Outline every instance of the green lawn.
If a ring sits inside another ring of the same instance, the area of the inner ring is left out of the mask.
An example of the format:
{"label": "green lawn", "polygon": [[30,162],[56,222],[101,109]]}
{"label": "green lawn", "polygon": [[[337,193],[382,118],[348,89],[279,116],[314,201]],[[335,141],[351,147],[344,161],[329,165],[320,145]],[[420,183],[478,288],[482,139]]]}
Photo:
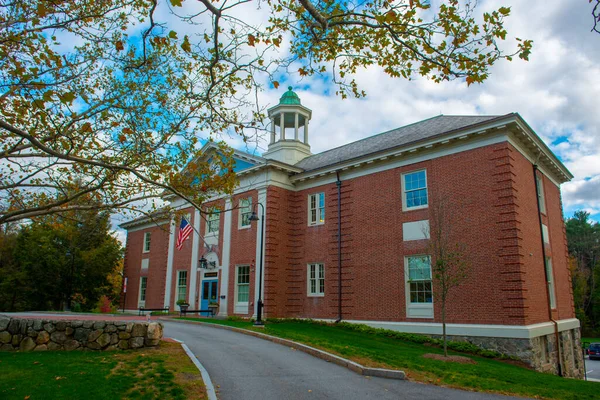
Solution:
{"label": "green lawn", "polygon": [[145,349],[126,352],[58,352],[0,353],[0,398],[5,400],[12,399],[99,399],[170,399],[205,398],[205,389],[198,371],[178,344],[162,342],[158,349]]}
{"label": "green lawn", "polygon": [[422,356],[427,353],[444,353],[437,347],[388,337],[381,331],[377,334],[363,332],[343,327],[306,322],[288,321],[267,324],[264,329],[254,329],[249,321],[228,321],[199,318],[184,318],[190,320],[196,320],[254,330],[314,346],[356,361],[364,365],[384,367],[404,370],[411,380],[473,390],[551,399],[597,399],[600,388],[600,383],[594,383],[562,378],[548,374],[539,373],[507,362],[465,354],[478,364],[458,364],[429,359]]}

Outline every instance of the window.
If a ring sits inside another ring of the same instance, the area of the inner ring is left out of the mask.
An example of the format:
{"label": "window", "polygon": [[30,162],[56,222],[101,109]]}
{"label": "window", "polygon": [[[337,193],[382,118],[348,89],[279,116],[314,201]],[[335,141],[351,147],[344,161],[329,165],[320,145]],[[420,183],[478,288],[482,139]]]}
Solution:
{"label": "window", "polygon": [[249,219],[251,215],[252,211],[252,199],[250,196],[249,198],[241,199],[239,203],[240,212],[239,221],[240,219],[239,227],[242,228],[251,226],[251,221]]}
{"label": "window", "polygon": [[315,225],[324,224],[325,212],[325,197],[324,192],[309,195],[308,200],[308,215],[309,225]]}
{"label": "window", "polygon": [[546,261],[546,276],[550,300],[550,305],[551,309],[555,309],[556,307],[555,291],[554,288],[553,274],[551,258],[547,256]]}
{"label": "window", "polygon": [[143,305],[145,304],[146,296],[147,281],[147,277],[141,277],[140,280],[140,286],[139,299],[139,303]]}
{"label": "window", "polygon": [[142,259],[141,264],[141,268],[146,270],[149,268],[149,260],[147,257],[146,259]]}
{"label": "window", "polygon": [[144,241],[143,252],[145,253],[150,251],[151,235],[151,233],[150,232],[146,232],[144,235]]}
{"label": "window", "polygon": [[540,212],[545,214],[546,212],[545,198],[544,193],[543,180],[542,176],[538,175],[536,175],[536,180],[538,196],[538,201]]}
{"label": "window", "polygon": [[316,263],[314,264],[308,264],[308,268],[307,273],[308,277],[307,281],[308,285],[307,290],[307,296],[324,296],[325,283],[324,272],[324,265],[320,263]]}
{"label": "window", "polygon": [[212,209],[208,215],[207,220],[207,234],[217,234],[219,230],[220,214],[220,212],[216,209]]}
{"label": "window", "polygon": [[408,173],[402,175],[403,210],[407,210],[423,208],[427,207],[428,201],[426,170],[419,171]]}
{"label": "window", "polygon": [[247,266],[237,266],[237,276],[236,299],[236,303],[248,303],[249,299],[250,270],[250,267],[246,265]]}
{"label": "window", "polygon": [[412,256],[406,258],[408,265],[409,301],[416,304],[433,303],[432,292],[431,261],[429,256]]}
{"label": "window", "polygon": [[178,271],[177,288],[177,300],[186,300],[187,278],[187,271]]}

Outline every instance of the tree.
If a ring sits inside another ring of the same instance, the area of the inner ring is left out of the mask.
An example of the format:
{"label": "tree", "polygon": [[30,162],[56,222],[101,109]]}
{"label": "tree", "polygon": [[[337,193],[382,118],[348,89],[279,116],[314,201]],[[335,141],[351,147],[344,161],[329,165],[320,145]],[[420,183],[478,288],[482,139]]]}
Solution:
{"label": "tree", "polygon": [[454,289],[458,287],[468,278],[471,267],[469,262],[467,245],[457,240],[453,230],[453,224],[445,198],[439,197],[429,205],[430,222],[428,248],[428,252],[432,258],[431,270],[432,274],[434,298],[440,302],[441,309],[442,333],[444,354],[447,358],[446,311]]}
{"label": "tree", "polygon": [[566,229],[569,253],[572,260],[571,267],[571,277],[576,311],[585,328],[590,328],[594,329],[600,327],[600,224],[592,222],[589,218],[590,214],[584,211],[576,211],[573,217],[566,220]]}
{"label": "tree", "polygon": [[[110,294],[109,276],[120,265],[122,258],[122,249],[118,240],[110,234],[109,213],[94,211],[76,212],[72,211],[59,216],[53,215],[41,218],[26,226],[22,226],[13,244],[12,252],[15,264],[19,267],[12,270],[18,271],[17,279],[14,275],[1,276],[0,286],[17,281],[13,290],[18,291],[24,298],[19,308],[28,310],[71,309],[73,299],[84,304],[84,309],[93,309],[100,296]],[[5,301],[0,304],[1,309],[16,308]]]}
{"label": "tree", "polygon": [[[600,33],[599,27],[600,21],[600,0],[595,0],[592,11],[593,22],[592,31],[595,32]],[[589,4],[594,2],[594,0],[589,0]]]}
{"label": "tree", "polygon": [[[419,0],[319,1],[269,0],[261,3],[169,0],[54,0],[0,2],[0,223],[77,210],[136,210],[160,207],[159,199],[166,194],[181,197],[197,208],[208,197],[216,193],[231,193],[236,183],[229,149],[222,143],[221,156],[206,160],[200,158],[200,145],[208,140],[221,139],[223,134],[239,135],[249,143],[263,130],[264,108],[255,100],[265,81],[278,88],[278,76],[285,71],[300,77],[318,74],[333,78],[341,96],[365,96],[353,77],[358,70],[375,64],[392,77],[410,78],[416,74],[438,81],[462,78],[469,84],[486,80],[490,67],[500,59],[529,58],[532,42],[519,39],[515,52],[505,53],[498,44],[508,36],[503,24],[511,9],[506,7],[484,14],[477,23],[474,7],[476,1],[447,0],[433,11],[428,2]],[[252,23],[244,18],[249,12],[262,13],[262,20]]]}
{"label": "tree", "polygon": [[10,311],[15,311],[19,309],[24,309],[24,304],[26,300],[26,285],[27,281],[25,272],[16,259],[14,252],[18,236],[18,230],[11,224],[5,224],[0,231],[0,309]]}

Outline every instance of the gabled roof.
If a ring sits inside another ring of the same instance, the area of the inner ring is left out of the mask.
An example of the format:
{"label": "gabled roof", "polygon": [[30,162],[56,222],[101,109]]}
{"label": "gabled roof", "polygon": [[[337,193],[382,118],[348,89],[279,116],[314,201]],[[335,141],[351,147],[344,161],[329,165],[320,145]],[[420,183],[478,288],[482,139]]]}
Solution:
{"label": "gabled roof", "polygon": [[504,116],[450,116],[441,115],[382,133],[323,152],[308,157],[298,162],[295,166],[308,171],[317,169],[359,157],[430,138],[474,125],[491,121]]}

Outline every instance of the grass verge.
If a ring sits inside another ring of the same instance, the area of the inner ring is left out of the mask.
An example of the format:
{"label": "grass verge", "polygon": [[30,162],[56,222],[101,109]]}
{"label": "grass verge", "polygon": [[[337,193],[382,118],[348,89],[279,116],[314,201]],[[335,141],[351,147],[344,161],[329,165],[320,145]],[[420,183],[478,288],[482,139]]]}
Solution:
{"label": "grass verge", "polygon": [[470,390],[549,399],[597,399],[600,384],[558,377],[553,375],[536,372],[508,361],[497,360],[465,353],[449,352],[454,355],[462,355],[471,358],[476,364],[459,364],[423,357],[427,353],[444,354],[440,348],[429,343],[421,343],[388,336],[385,330],[381,330],[375,335],[370,327],[364,331],[355,327],[319,323],[307,321],[284,321],[267,323],[265,328],[253,328],[252,322],[242,321],[233,321],[198,318],[183,318],[187,320],[194,320],[249,329],[292,340],[325,350],[360,363],[366,366],[400,369],[406,372],[410,380]]}
{"label": "grass verge", "polygon": [[74,399],[81,398],[99,400],[126,399],[206,399],[206,393],[200,374],[179,344],[163,342],[158,348],[127,351],[123,352],[54,352],[0,353],[0,399]]}

